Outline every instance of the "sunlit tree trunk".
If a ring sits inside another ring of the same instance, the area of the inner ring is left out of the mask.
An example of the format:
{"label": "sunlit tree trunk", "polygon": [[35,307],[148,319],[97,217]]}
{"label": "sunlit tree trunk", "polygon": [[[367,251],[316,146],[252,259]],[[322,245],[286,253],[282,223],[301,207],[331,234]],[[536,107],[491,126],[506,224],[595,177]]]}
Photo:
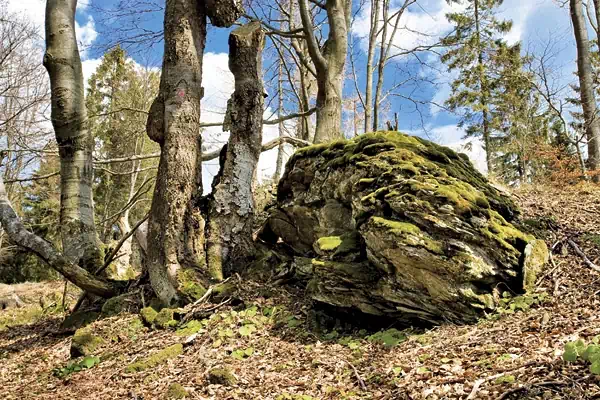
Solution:
{"label": "sunlit tree trunk", "polygon": [[61,164],[61,190],[60,227],[64,254],[71,262],[77,262],[91,272],[101,265],[102,261],[94,220],[94,208],[92,191],[93,169],[92,162],[93,138],[87,126],[87,116],[84,98],[84,91],[82,67],[76,40],[74,20],[77,0],[48,0],[46,4],[46,52],[44,58],[44,64],[50,76],[52,108],[51,117],[59,149]]}
{"label": "sunlit tree trunk", "polygon": [[262,52],[264,45],[264,33],[259,22],[252,22],[233,31],[229,37],[229,67],[235,79],[235,90],[229,102],[223,130],[230,130],[230,136],[226,150],[225,158],[217,183],[213,188],[212,198],[208,215],[207,238],[207,259],[209,274],[214,279],[223,280],[223,267],[246,255],[251,247],[251,219],[254,213],[253,183],[262,146],[262,117],[264,110],[264,90],[262,80]]}
{"label": "sunlit tree trunk", "polygon": [[[582,0],[570,0],[570,12],[576,41],[577,51],[577,56],[578,74],[580,86],[580,94],[584,117],[586,133],[588,144],[588,165],[590,170],[598,170],[600,166],[600,121],[598,120],[596,100],[594,94],[593,80],[587,28],[583,11]],[[598,181],[600,176],[594,174],[594,180]]]}
{"label": "sunlit tree trunk", "polygon": [[147,126],[148,136],[161,145],[161,156],[148,227],[147,246],[147,266],[153,288],[160,299],[168,305],[184,299],[182,290],[202,280],[206,265],[204,249],[204,221],[199,209],[199,203],[202,192],[201,167],[200,108],[203,91],[201,84],[202,62],[206,37],[206,17],[208,13],[214,26],[231,26],[241,14],[242,10],[237,0],[167,0],[164,21],[164,51],[160,90],[151,108]]}

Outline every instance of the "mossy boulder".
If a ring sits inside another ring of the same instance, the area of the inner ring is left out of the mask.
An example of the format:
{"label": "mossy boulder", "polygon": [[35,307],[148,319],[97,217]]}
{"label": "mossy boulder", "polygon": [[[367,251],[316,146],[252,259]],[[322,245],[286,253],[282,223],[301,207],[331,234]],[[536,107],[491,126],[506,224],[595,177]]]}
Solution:
{"label": "mossy boulder", "polygon": [[102,307],[102,316],[108,317],[117,315],[124,312],[130,312],[139,310],[137,295],[135,294],[128,293],[113,297],[107,300]]}
{"label": "mossy boulder", "polygon": [[233,375],[229,369],[220,367],[212,368],[208,373],[208,381],[212,384],[217,384],[227,386],[234,386],[237,382],[237,378]]}
{"label": "mossy boulder", "polygon": [[495,308],[497,296],[494,292],[499,285],[518,293],[530,288],[546,262],[548,253],[545,243],[514,227],[520,212],[510,197],[493,186],[473,166],[465,156],[423,139],[395,132],[377,132],[359,136],[355,139],[305,147],[291,157],[278,187],[277,207],[273,207],[259,235],[260,239],[276,249],[282,241],[292,253],[291,259],[312,259],[312,271],[308,276],[308,292],[313,299],[334,306],[358,309],[365,313],[391,317],[410,323],[420,320],[435,323],[447,321],[456,323],[473,322],[484,313]]}
{"label": "mossy boulder", "polygon": [[104,339],[100,336],[94,334],[93,330],[89,327],[85,327],[77,330],[74,335],[72,339],[70,352],[72,359],[81,356],[85,356],[94,355],[102,344],[104,344]]}
{"label": "mossy boulder", "polygon": [[156,328],[165,329],[175,327],[178,323],[174,318],[176,309],[164,308],[156,315],[154,320],[154,324]]}
{"label": "mossy boulder", "polygon": [[150,307],[146,307],[140,310],[140,316],[144,323],[148,325],[148,326],[152,326],[158,314],[158,313],[154,308]]}

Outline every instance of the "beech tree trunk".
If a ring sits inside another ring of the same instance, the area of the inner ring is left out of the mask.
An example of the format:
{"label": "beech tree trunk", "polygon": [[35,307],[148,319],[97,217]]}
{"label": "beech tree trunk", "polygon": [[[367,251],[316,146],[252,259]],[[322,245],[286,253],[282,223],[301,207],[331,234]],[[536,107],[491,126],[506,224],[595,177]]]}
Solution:
{"label": "beech tree trunk", "polygon": [[217,280],[223,280],[223,267],[231,263],[237,258],[244,255],[251,246],[251,219],[254,213],[253,183],[262,146],[262,117],[264,110],[264,90],[262,80],[262,52],[264,45],[264,33],[259,22],[252,22],[233,31],[229,37],[229,67],[235,78],[235,90],[228,103],[228,107],[223,129],[231,131],[223,165],[217,183],[213,187],[212,200],[209,207],[207,233],[207,263],[210,276]]}
{"label": "beech tree trunk", "polygon": [[[580,86],[580,94],[584,117],[586,133],[588,145],[588,166],[590,170],[598,170],[600,166],[600,121],[598,121],[597,108],[594,92],[592,71],[587,28],[583,12],[583,8],[581,0],[570,0],[570,12],[576,41],[577,51],[577,56],[578,74]],[[594,174],[594,181],[598,181],[600,177]]]}
{"label": "beech tree trunk", "polygon": [[87,126],[87,121],[82,68],[76,40],[74,21],[77,0],[48,0],[46,4],[46,52],[44,58],[44,64],[49,74],[51,86],[51,118],[59,148],[61,185],[60,228],[64,254],[71,262],[78,263],[89,271],[95,270],[103,263],[94,222],[94,209],[92,188],[93,172],[92,158],[93,138]]}
{"label": "beech tree trunk", "polygon": [[[148,137],[161,145],[161,155],[149,221],[147,265],[152,285],[158,297],[167,305],[179,300],[178,275],[182,273],[182,268],[201,267],[203,256],[203,219],[195,205],[202,192],[201,167],[200,103],[203,93],[201,85],[202,61],[206,35],[206,17],[202,2],[191,0],[167,0],[164,21],[164,54],[159,94],[151,106],[147,127]],[[200,243],[194,246],[196,239]]]}
{"label": "beech tree trunk", "polygon": [[313,24],[306,0],[299,0],[300,15],[310,57],[314,64],[317,77],[317,121],[314,142],[319,143],[331,141],[343,137],[341,128],[343,76],[348,44],[348,33],[350,25],[351,0],[326,0],[324,6],[327,13],[329,28],[328,37],[321,49],[314,34],[315,28]]}
{"label": "beech tree trunk", "polygon": [[204,249],[204,220],[199,209],[199,201],[202,194],[201,165],[200,102],[204,92],[201,85],[202,63],[206,37],[206,19],[207,13],[214,26],[231,26],[243,11],[238,0],[167,0],[164,21],[164,56],[159,94],[151,107],[147,125],[148,136],[161,145],[161,156],[150,216],[147,240],[147,266],[153,288],[160,299],[167,305],[183,300],[183,281],[201,281],[206,265]]}

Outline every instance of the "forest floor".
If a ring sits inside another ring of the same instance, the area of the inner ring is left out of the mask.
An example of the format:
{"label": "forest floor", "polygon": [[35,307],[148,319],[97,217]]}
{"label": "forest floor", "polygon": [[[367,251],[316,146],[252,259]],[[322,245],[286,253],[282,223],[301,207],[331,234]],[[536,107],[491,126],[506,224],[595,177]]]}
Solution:
{"label": "forest floor", "polygon": [[[538,228],[553,251],[552,262],[540,278],[536,292],[506,304],[501,311],[470,326],[446,325],[427,330],[387,330],[379,335],[367,332],[314,334],[307,329],[307,304],[299,294],[279,287],[267,288],[257,283],[247,282],[247,295],[242,306],[222,305],[210,319],[188,325],[186,330],[152,330],[141,325],[136,314],[124,314],[96,321],[88,327],[103,337],[89,368],[75,368],[73,363],[69,364],[72,335],[61,332],[60,327],[64,314],[59,312],[63,286],[60,282],[18,285],[15,290],[29,305],[24,308],[0,311],[0,399],[157,399],[186,397],[192,399],[480,399],[600,399],[600,378],[592,373],[584,362],[565,363],[562,358],[565,344],[579,338],[589,341],[600,333],[600,276],[566,242],[572,239],[593,263],[600,259],[600,188],[578,187],[567,191],[549,188],[518,191],[515,195],[522,207],[525,220]],[[188,341],[189,333],[198,330],[196,340],[182,347],[170,346]],[[160,360],[156,357],[165,347],[176,351]],[[217,367],[230,371],[232,375],[214,373]],[[69,291],[70,305],[78,294]]]}

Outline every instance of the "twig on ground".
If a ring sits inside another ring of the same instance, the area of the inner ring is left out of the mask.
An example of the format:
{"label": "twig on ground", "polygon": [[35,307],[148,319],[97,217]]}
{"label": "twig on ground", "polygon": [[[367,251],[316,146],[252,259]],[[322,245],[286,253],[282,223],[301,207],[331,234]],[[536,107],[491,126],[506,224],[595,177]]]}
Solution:
{"label": "twig on ground", "polygon": [[64,312],[66,308],[66,297],[68,284],[68,280],[65,279],[64,290],[63,288],[62,305],[62,311]]}
{"label": "twig on ground", "polygon": [[576,254],[580,256],[588,267],[597,272],[600,272],[600,267],[599,267],[590,260],[586,255],[578,246],[573,240],[569,239],[568,240],[568,244],[572,247]]}
{"label": "twig on ground", "polygon": [[348,361],[345,362],[353,369],[356,378],[362,390],[366,392],[367,390],[367,388],[363,380],[360,376],[357,370],[353,364]]}

